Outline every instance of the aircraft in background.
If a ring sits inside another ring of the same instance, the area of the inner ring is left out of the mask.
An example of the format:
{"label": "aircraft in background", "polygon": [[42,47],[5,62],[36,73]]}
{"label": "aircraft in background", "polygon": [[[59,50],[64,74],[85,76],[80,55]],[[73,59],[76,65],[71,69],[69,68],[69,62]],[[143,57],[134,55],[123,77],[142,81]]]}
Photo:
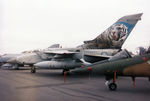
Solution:
{"label": "aircraft in background", "polygon": [[22,54],[3,54],[5,55],[1,55],[0,58],[0,65],[1,63],[0,67],[10,67],[15,68],[15,66],[13,64],[9,63],[9,60],[13,59]]}
{"label": "aircraft in background", "polygon": [[150,53],[150,46],[146,47],[144,47],[140,46],[139,48],[138,46],[136,53],[140,55],[141,55],[145,54]]}
{"label": "aircraft in background", "polygon": [[[34,63],[40,62],[40,61],[49,59],[49,56],[45,54],[43,54],[43,52],[39,50],[35,50],[31,51],[25,51],[19,54],[5,54],[1,56],[0,55],[0,59],[1,67],[6,67],[10,69],[19,69],[19,67],[23,67],[25,65],[33,66]],[[53,49],[60,48],[60,44],[54,44],[49,47],[43,50],[45,51]],[[20,61],[17,60],[19,59]],[[19,62],[22,61],[24,62]],[[23,57],[25,58],[22,58]],[[25,62],[27,63],[24,63]]]}
{"label": "aircraft in background", "polygon": [[111,26],[107,29],[101,34],[94,39],[89,41],[84,41],[84,44],[77,47],[78,48],[66,49],[58,49],[50,51],[45,51],[46,54],[53,55],[52,59],[51,60],[38,62],[31,68],[31,72],[34,73],[36,72],[36,67],[40,68],[41,69],[63,69],[63,73],[69,71],[70,69],[74,69],[78,67],[82,67],[84,65],[90,65],[90,63],[95,63],[95,62],[104,60],[108,59],[113,56],[120,51],[123,44],[138,21],[141,19],[142,13],[138,14],[137,14],[125,16],[121,18]]}

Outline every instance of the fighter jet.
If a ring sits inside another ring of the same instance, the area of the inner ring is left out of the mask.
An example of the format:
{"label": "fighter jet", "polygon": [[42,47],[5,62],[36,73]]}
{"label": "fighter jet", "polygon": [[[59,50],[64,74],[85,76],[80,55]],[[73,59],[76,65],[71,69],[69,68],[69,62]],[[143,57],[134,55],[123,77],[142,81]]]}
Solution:
{"label": "fighter jet", "polygon": [[94,39],[89,41],[84,41],[84,44],[72,49],[60,49],[49,51],[45,51],[46,54],[53,54],[53,56],[51,60],[39,62],[35,64],[34,63],[34,67],[31,70],[32,73],[35,73],[35,67],[37,67],[41,69],[63,69],[63,73],[70,70],[78,67],[82,67],[84,65],[88,65],[91,63],[108,59],[120,51],[123,44],[138,21],[141,19],[142,13],[138,14],[137,14],[125,16],[121,18],[111,26],[107,29],[101,34]]}
{"label": "fighter jet", "polygon": [[[8,62],[9,63],[9,67],[11,65],[15,66],[15,68],[19,69],[20,66],[28,65],[32,67],[33,65],[34,64],[41,61],[49,59],[51,59],[51,56],[49,55],[45,55],[47,54],[43,53],[43,50],[34,50],[32,51],[25,51],[21,53],[23,54],[20,54],[14,57],[9,59],[8,61],[7,59],[7,64]],[[60,44],[54,44],[49,47],[45,49],[44,50],[44,51],[51,50],[55,49],[60,48]],[[7,67],[8,64],[6,65]]]}
{"label": "fighter jet", "polygon": [[[111,60],[106,62],[106,61],[99,63],[94,64],[87,67],[80,68],[73,71],[74,72],[78,73],[82,73],[89,72],[93,74],[105,75],[106,78],[105,79],[107,80],[105,84],[109,87],[110,90],[115,90],[117,89],[116,78],[119,76],[131,77],[133,81],[133,86],[135,86],[135,77],[148,77],[150,82],[150,53],[142,55],[140,55],[136,56],[132,58],[130,57],[131,58],[121,59],[116,59],[111,61]],[[113,80],[114,81],[110,83],[109,80]]]}
{"label": "fighter jet", "polygon": [[11,64],[9,61],[15,58],[20,55],[22,54],[3,54],[5,55],[1,55],[0,58],[0,63],[1,65],[0,66],[3,67],[11,67],[17,69],[16,64],[16,63]]}
{"label": "fighter jet", "polygon": [[145,54],[150,53],[150,46],[146,47],[139,46],[141,47],[138,47],[136,51],[137,53],[137,54],[141,55]]}

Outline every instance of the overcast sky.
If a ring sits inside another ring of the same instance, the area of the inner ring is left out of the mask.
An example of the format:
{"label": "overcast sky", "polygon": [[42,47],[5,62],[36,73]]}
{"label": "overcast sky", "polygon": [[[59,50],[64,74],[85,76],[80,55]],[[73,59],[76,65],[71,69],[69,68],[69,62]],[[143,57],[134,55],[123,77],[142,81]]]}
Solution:
{"label": "overcast sky", "polygon": [[75,47],[82,44],[84,40],[90,40],[96,37],[115,22],[121,17],[126,15],[138,13],[143,13],[142,20],[138,22],[123,46],[123,48],[130,50],[138,46],[144,45],[145,46],[149,44],[150,46],[150,0],[0,0],[0,54],[9,53],[16,53],[21,52],[27,50],[38,49],[42,49],[48,47],[53,44],[60,43],[64,47]]}

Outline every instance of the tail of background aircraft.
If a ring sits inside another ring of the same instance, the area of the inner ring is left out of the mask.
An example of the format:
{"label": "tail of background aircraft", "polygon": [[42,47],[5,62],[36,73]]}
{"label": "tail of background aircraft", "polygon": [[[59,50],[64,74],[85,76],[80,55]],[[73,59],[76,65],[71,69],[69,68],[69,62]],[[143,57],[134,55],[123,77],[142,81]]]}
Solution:
{"label": "tail of background aircraft", "polygon": [[79,47],[91,49],[95,48],[100,49],[98,48],[106,49],[106,48],[108,49],[113,48],[120,49],[125,41],[128,37],[130,33],[138,21],[141,20],[141,17],[143,13],[138,13],[140,14],[137,14],[125,16],[121,18],[111,26],[98,36],[95,39],[87,41],[84,41],[84,44]]}
{"label": "tail of background aircraft", "polygon": [[47,48],[60,48],[60,44],[54,44],[49,47]]}

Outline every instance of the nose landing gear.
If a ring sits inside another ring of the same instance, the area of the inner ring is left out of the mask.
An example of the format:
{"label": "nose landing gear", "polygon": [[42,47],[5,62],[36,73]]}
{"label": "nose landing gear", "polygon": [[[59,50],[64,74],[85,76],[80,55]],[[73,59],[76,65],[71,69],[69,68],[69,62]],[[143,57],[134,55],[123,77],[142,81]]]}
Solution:
{"label": "nose landing gear", "polygon": [[[106,81],[106,83],[105,84],[108,86],[109,90],[114,91],[117,89],[116,78],[117,77],[117,71],[114,71],[113,77],[112,78],[113,78],[113,82],[112,83],[109,83],[109,81]],[[111,78],[111,77],[110,77]]]}

